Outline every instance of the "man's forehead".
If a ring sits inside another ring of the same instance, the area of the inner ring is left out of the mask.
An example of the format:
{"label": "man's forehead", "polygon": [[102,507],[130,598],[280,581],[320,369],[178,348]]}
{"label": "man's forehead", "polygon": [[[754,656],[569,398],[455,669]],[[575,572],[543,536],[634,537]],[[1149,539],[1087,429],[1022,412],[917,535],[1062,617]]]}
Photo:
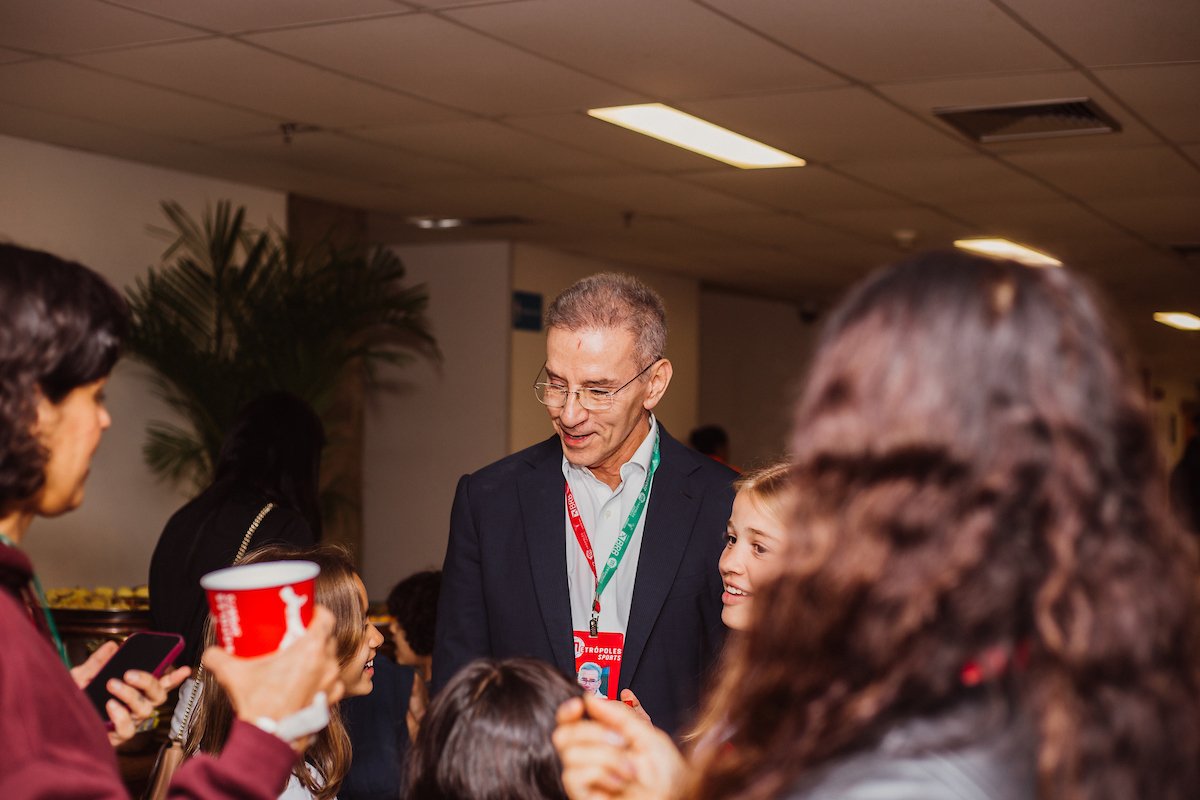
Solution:
{"label": "man's forehead", "polygon": [[635,341],[632,333],[625,329],[613,328],[570,330],[551,328],[548,332],[546,341],[547,353],[546,364],[547,370],[555,373],[570,372],[589,373],[570,376],[582,380],[597,380],[614,379],[624,373],[635,360]]}

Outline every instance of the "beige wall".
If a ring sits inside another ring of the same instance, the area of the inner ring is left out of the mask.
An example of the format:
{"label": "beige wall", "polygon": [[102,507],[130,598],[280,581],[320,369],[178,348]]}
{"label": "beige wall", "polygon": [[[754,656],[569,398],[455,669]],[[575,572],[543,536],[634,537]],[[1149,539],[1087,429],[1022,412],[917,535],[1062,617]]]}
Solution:
{"label": "beige wall", "polygon": [[[287,224],[284,194],[18,139],[0,136],[0,164],[4,164],[4,192],[0,192],[0,239],[48,251],[91,266],[122,288],[158,261],[166,243],[147,233],[147,225],[164,221],[158,203],[171,198],[198,216],[206,204],[227,198],[246,206],[248,219],[256,225]],[[25,544],[46,586],[145,583],[150,554],[166,519],[185,497],[156,481],[142,462],[143,431],[148,420],[169,418],[166,411],[152,395],[139,368],[126,361],[118,365],[108,388],[108,403],[114,422],[96,454],[82,510],[56,519],[35,521]]]}
{"label": "beige wall", "polygon": [[390,376],[396,391],[376,393],[368,399],[365,425],[363,507],[364,533],[362,555],[363,577],[371,598],[383,599],[398,580],[420,569],[440,568],[445,553],[451,504],[459,477],[507,454],[509,371],[509,293],[510,245],[502,243],[464,243],[426,246],[398,246],[393,249],[405,263],[408,282],[427,284],[430,296],[429,316],[444,359],[440,366],[422,361],[403,366]]}
{"label": "beige wall", "polygon": [[[516,244],[513,256],[513,290],[541,293],[544,308],[562,291],[581,278],[602,271],[618,271],[635,275],[660,293],[666,306],[669,326],[667,356],[672,362],[674,373],[667,395],[656,410],[657,416],[674,436],[683,440],[696,424],[700,381],[699,329],[700,325],[699,286],[696,280],[614,263],[585,258],[541,247]],[[552,433],[545,410],[533,396],[531,386],[545,359],[544,332],[514,331],[512,335],[511,414],[509,449],[514,451],[542,440]]]}
{"label": "beige wall", "polygon": [[743,468],[758,466],[782,457],[791,423],[791,406],[819,324],[802,322],[794,304],[746,297],[705,290],[700,294],[701,334],[700,424],[721,424],[730,435],[732,463]]}

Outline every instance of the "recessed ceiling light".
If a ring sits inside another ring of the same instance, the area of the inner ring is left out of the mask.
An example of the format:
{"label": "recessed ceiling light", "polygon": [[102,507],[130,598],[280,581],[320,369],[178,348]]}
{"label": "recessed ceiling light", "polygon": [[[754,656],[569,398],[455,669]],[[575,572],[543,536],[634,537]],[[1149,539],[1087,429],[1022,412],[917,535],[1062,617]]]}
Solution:
{"label": "recessed ceiling light", "polygon": [[461,227],[464,223],[464,219],[458,218],[426,217],[410,217],[406,221],[419,228],[426,229],[445,229]]}
{"label": "recessed ceiling light", "polygon": [[1044,267],[1062,267],[1061,261],[1045,253],[1003,238],[992,238],[980,237],[954,240],[955,247],[991,257],[1010,259],[1029,266]]}
{"label": "recessed ceiling light", "polygon": [[747,137],[660,103],[646,104],[590,109],[587,113],[591,116],[743,169],[754,169],[805,166],[805,160],[766,145]]}
{"label": "recessed ceiling light", "polygon": [[1154,312],[1153,319],[1158,322],[1181,330],[1190,330],[1188,331],[1200,330],[1200,318],[1193,314],[1186,312]]}

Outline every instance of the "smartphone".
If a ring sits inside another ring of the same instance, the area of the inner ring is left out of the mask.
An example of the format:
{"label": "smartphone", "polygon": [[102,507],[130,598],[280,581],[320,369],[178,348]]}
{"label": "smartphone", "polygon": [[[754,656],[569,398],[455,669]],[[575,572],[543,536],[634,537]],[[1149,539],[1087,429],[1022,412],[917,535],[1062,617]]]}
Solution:
{"label": "smartphone", "polygon": [[138,632],[129,636],[99,672],[83,690],[111,731],[113,726],[105,707],[108,700],[115,697],[106,688],[107,682],[114,677],[121,681],[128,670],[141,670],[159,677],[168,669],[176,657],[183,651],[184,638],[174,633]]}

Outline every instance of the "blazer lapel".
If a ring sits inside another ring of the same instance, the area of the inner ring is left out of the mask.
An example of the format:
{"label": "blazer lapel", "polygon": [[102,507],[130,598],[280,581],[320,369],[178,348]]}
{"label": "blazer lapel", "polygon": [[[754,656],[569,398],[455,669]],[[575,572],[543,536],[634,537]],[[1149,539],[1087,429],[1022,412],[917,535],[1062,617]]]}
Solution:
{"label": "blazer lapel", "polygon": [[668,438],[664,431],[661,442],[662,459],[653,481],[640,553],[621,668],[621,689],[629,686],[635,674],[640,658],[674,580],[690,539],[700,500],[689,495],[686,469],[682,468],[678,457],[672,459],[670,450],[680,446]]}
{"label": "blazer lapel", "polygon": [[571,607],[566,566],[564,480],[561,468],[562,450],[555,437],[548,445],[554,445],[540,451],[532,469],[518,479],[518,493],[535,593],[555,663],[565,674],[574,674],[574,649],[572,639]]}

